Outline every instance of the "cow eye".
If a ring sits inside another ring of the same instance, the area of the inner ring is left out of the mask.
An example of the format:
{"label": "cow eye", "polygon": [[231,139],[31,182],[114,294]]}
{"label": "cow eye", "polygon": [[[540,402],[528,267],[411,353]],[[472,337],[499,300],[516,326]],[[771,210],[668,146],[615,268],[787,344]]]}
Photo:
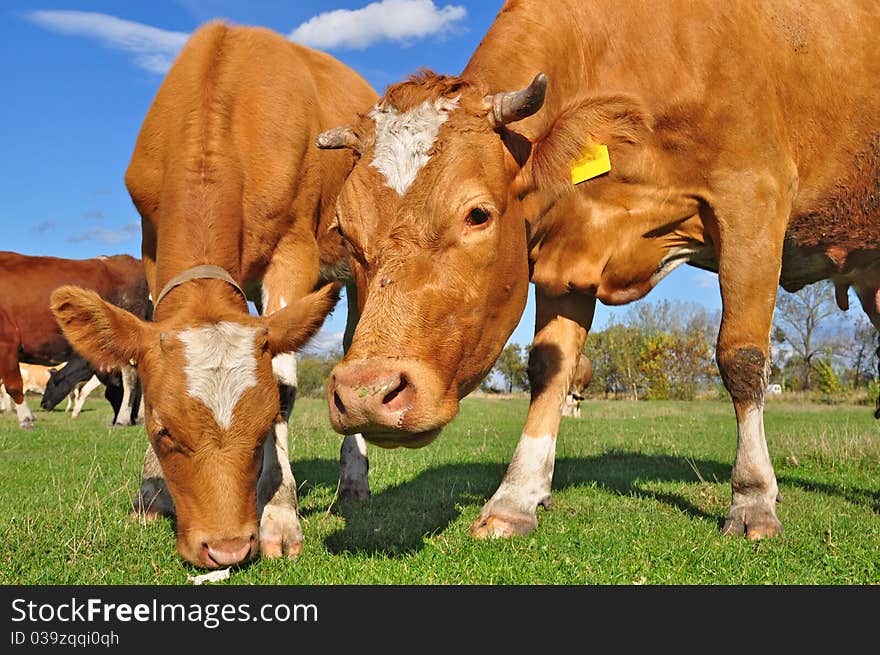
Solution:
{"label": "cow eye", "polygon": [[471,209],[466,218],[466,223],[470,226],[474,227],[484,225],[490,220],[491,216],[490,211],[483,207],[478,206]]}
{"label": "cow eye", "polygon": [[163,427],[155,434],[156,444],[165,451],[170,451],[176,449],[176,443],[172,437],[170,432],[167,428]]}

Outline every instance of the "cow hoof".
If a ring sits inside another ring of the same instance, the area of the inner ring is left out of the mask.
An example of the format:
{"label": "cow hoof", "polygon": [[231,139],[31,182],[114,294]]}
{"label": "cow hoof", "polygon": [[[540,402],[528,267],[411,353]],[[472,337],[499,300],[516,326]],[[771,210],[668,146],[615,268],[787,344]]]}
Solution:
{"label": "cow hoof", "polygon": [[752,541],[776,536],[782,533],[782,525],[773,511],[761,506],[752,505],[743,507],[731,508],[727,516],[721,531],[723,535],[730,535],[743,536]]}
{"label": "cow hoof", "polygon": [[296,510],[291,508],[268,505],[264,508],[260,524],[260,550],[264,557],[275,558],[284,556],[294,558],[301,553],[303,546],[303,536]]}
{"label": "cow hoof", "polygon": [[519,535],[527,535],[537,530],[537,517],[533,515],[488,514],[482,516],[471,526],[469,533],[474,537],[479,539],[492,538],[508,538]]}
{"label": "cow hoof", "polygon": [[365,500],[371,498],[371,491],[369,487],[369,483],[357,480],[344,480],[340,481],[339,494],[339,500],[343,502],[348,502]]}

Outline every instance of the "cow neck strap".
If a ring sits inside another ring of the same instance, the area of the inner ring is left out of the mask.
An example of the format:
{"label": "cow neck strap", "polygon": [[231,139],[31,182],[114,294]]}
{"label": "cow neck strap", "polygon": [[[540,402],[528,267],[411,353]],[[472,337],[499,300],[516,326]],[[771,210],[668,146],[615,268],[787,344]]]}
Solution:
{"label": "cow neck strap", "polygon": [[247,303],[247,298],[244,292],[228,272],[224,269],[215,265],[203,264],[185,270],[174,277],[165,285],[154,303],[154,310],[168,293],[174,288],[188,281],[196,279],[217,279],[225,281],[234,287],[242,296]]}

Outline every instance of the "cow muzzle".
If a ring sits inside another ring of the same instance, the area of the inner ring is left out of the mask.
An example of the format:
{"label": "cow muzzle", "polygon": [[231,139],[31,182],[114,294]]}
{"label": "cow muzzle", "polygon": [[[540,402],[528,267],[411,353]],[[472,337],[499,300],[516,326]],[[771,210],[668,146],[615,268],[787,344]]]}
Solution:
{"label": "cow muzzle", "polygon": [[420,448],[432,442],[443,428],[457,413],[457,398],[446,399],[439,377],[418,361],[387,358],[368,358],[342,362],[334,368],[327,388],[331,422],[336,431],[347,435],[360,433],[369,442],[380,447],[393,448],[399,447]]}
{"label": "cow muzzle", "polygon": [[188,531],[178,539],[178,549],[183,558],[195,565],[204,568],[213,569],[231,566],[245,562],[259,554],[259,541],[257,537],[258,532],[255,525],[255,529],[238,531],[234,534],[225,534],[213,535],[198,531]]}

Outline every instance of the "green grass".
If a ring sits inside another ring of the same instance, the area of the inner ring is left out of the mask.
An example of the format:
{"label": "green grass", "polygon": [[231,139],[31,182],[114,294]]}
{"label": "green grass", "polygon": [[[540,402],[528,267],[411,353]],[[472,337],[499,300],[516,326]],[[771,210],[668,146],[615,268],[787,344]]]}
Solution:
{"label": "green grass", "polygon": [[[435,443],[419,451],[370,449],[372,499],[352,506],[335,504],[340,438],[330,429],[323,401],[298,400],[291,428],[291,456],[299,490],[305,548],[297,560],[262,560],[232,571],[231,584],[880,584],[880,426],[867,407],[769,403],[765,414],[769,445],[784,501],[777,509],[786,531],[780,538],[756,543],[720,535],[719,526],[729,503],[729,473],[735,450],[735,426],[728,402],[678,402],[588,401],[581,420],[563,419],[558,447],[552,511],[540,511],[537,533],[507,541],[475,541],[466,531],[498,484],[516,444],[528,406],[527,399],[468,398],[460,414]],[[109,405],[94,399],[76,421],[60,412],[37,412],[37,429],[21,432],[13,416],[0,416],[0,584],[183,584],[197,571],[177,558],[171,525],[166,519],[145,525],[129,517],[130,498],[136,489],[146,438],[142,427],[109,429]]]}

